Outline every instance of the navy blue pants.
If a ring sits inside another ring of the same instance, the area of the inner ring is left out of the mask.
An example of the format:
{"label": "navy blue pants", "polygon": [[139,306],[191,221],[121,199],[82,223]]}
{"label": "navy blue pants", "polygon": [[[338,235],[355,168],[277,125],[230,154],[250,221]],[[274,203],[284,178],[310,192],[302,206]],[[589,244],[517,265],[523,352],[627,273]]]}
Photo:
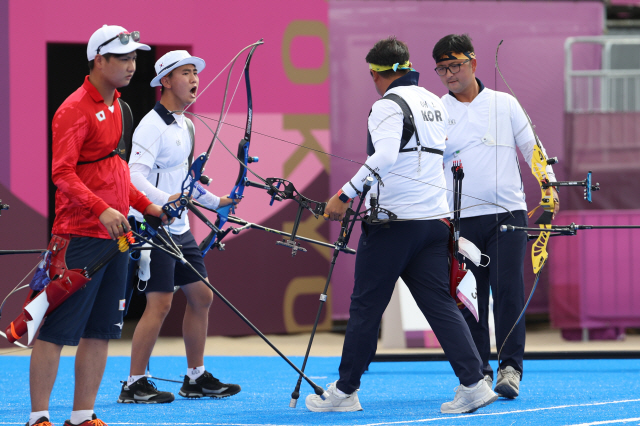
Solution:
{"label": "navy blue pants", "polygon": [[[507,335],[515,323],[524,306],[525,301],[524,290],[524,261],[527,245],[526,232],[515,232],[501,233],[498,228],[502,225],[510,225],[526,227],[528,222],[526,211],[513,211],[514,218],[509,213],[493,214],[461,219],[460,230],[462,236],[473,243],[491,259],[488,267],[477,267],[471,262],[467,262],[467,268],[472,271],[476,279],[478,296],[478,322],[468,309],[462,310],[483,362],[483,374],[493,376],[493,371],[489,363],[490,349],[490,339],[488,323],[490,287],[494,302],[494,312],[496,343],[498,352]],[[522,373],[525,342],[525,322],[523,317],[518,324],[505,344],[501,354],[500,368],[510,366]]]}
{"label": "navy blue pants", "polygon": [[[201,281],[200,276],[193,271],[193,270],[163,251],[156,249],[152,249],[150,255],[150,277],[144,292],[174,292],[174,286],[181,286]],[[183,234],[171,236],[176,245],[182,246],[181,251],[185,259],[199,272],[202,277],[207,278],[207,273],[201,252],[196,241],[190,230]],[[168,240],[167,236],[161,231],[159,235]],[[153,241],[161,245],[160,241],[157,238]]]}
{"label": "navy blue pants", "polygon": [[398,277],[402,277],[432,328],[450,362],[457,377],[463,385],[470,385],[482,379],[481,360],[463,316],[449,293],[448,275],[448,254],[449,228],[439,220],[393,221],[387,225],[364,225],[356,256],[354,291],[351,297],[350,313],[339,370],[340,378],[336,386],[345,393],[352,393],[359,388],[361,378],[377,348],[378,331],[382,315],[390,300]]}

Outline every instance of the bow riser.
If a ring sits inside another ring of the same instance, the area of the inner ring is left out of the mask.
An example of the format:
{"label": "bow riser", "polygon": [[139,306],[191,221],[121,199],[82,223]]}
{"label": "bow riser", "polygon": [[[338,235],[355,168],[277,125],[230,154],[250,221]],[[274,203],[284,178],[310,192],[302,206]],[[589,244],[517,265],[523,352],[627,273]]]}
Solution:
{"label": "bow riser", "polygon": [[195,184],[201,179],[208,157],[208,153],[203,153],[194,160],[190,169],[182,184],[182,188],[185,190],[181,196],[177,199],[169,202],[164,205],[162,209],[170,218],[181,218],[182,213],[186,207],[193,194]]}

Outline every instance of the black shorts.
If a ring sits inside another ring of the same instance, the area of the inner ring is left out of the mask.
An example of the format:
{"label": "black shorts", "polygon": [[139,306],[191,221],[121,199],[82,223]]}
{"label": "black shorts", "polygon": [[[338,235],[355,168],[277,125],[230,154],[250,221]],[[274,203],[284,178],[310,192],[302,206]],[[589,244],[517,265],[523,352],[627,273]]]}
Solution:
{"label": "black shorts", "polygon": [[[180,286],[200,281],[202,280],[192,269],[187,266],[166,253],[157,249],[152,249],[150,255],[150,277],[145,288],[143,283],[139,283],[139,290],[146,292],[174,292],[174,286]],[[191,232],[188,231],[181,235],[172,235],[172,238],[176,245],[182,245],[181,250],[185,259],[206,279],[207,274],[203,259],[202,254]],[[162,230],[158,235],[163,235]],[[154,239],[154,242],[159,243],[159,241]]]}
{"label": "black shorts", "polygon": [[[45,318],[39,334],[38,339],[56,344],[74,346],[78,345],[80,338],[119,339],[121,335],[125,305],[125,285],[129,256],[128,252],[120,253],[91,277],[90,281],[84,287],[73,294],[55,310]],[[66,254],[66,264],[69,269],[82,269],[102,253],[105,248],[117,245],[116,241],[89,237],[71,238]]]}

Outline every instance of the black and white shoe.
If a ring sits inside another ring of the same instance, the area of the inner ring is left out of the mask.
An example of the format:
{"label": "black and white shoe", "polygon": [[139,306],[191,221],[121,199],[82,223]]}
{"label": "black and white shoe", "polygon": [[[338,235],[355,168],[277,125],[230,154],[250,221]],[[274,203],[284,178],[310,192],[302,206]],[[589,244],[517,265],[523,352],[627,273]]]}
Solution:
{"label": "black and white shoe", "polygon": [[175,399],[173,393],[170,392],[158,391],[155,384],[147,379],[146,377],[143,377],[138,380],[129,386],[127,386],[126,380],[123,384],[120,396],[117,401],[119,403],[141,403],[145,404],[166,403],[170,403]]}
{"label": "black and white shoe", "polygon": [[178,394],[187,398],[199,398],[203,397],[220,398],[228,397],[236,394],[240,392],[241,388],[239,385],[222,383],[210,373],[206,371],[195,380],[191,379],[187,376],[185,376],[183,384]]}

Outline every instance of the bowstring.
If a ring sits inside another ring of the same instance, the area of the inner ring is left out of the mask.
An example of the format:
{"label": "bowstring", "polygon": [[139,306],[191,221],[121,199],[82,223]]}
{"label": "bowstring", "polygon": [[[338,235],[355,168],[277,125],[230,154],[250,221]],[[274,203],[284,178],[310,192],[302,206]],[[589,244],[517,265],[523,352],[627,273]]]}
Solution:
{"label": "bowstring", "polygon": [[[524,315],[535,291],[543,269],[548,259],[546,258],[537,273],[535,279],[534,284],[526,302],[522,310],[513,326],[504,340],[498,353],[498,366],[500,362],[500,355],[508,338]],[[541,145],[532,121],[525,109],[515,95],[515,93],[506,80],[501,71],[498,64],[498,51],[504,40],[501,40],[496,50],[496,58],[495,69],[508,89],[516,100],[526,117],[535,139],[537,145],[541,146]],[[540,231],[540,235],[544,233],[544,231]],[[496,86],[497,84],[497,76],[496,78]],[[496,121],[497,123],[497,116]]]}
{"label": "bowstring", "polygon": [[[252,43],[239,51],[239,53],[231,59],[205,87],[198,95],[194,101],[188,105],[182,112],[186,112],[204,93],[223,73],[227,68],[233,64],[241,54],[249,48],[256,45],[263,44],[261,43]],[[176,123],[175,117],[173,122],[169,125],[163,130],[147,149],[149,149],[159,142],[159,141],[168,129],[170,125]],[[140,157],[129,164],[129,168],[130,167],[138,162],[142,158]],[[222,119],[223,123],[226,117],[226,113],[224,118]],[[233,100],[233,96],[229,104],[230,105]],[[224,103],[223,105],[223,111],[224,109]],[[235,90],[234,95],[235,97]]]}
{"label": "bowstring", "polygon": [[[361,166],[365,164],[365,163],[350,159],[318,149],[312,148],[276,137],[255,131],[251,131],[253,133],[287,143],[326,155],[356,164]],[[232,156],[237,161],[251,173],[263,182],[267,184],[266,180],[259,175],[248,166],[241,162],[236,156],[223,142],[218,136],[217,141],[221,143],[223,146]],[[393,172],[389,172],[389,174],[430,186],[452,192],[452,190],[421,180]],[[476,197],[462,193],[460,194],[484,203],[473,206],[486,205],[491,205],[503,209],[513,217],[512,212],[506,208],[496,203]],[[213,130],[204,122],[204,119],[215,121],[219,121],[214,118],[190,112],[187,113],[197,118],[211,131]],[[464,209],[459,209],[442,213],[443,214],[450,214]],[[227,123],[223,124],[240,129],[242,129],[242,127]],[[438,219],[443,216],[437,215]]]}
{"label": "bowstring", "polygon": [[[495,90],[494,95],[496,132],[495,153],[495,178],[496,204],[498,199],[498,181],[497,177],[498,169],[497,167],[498,163],[498,99],[497,74],[496,69],[499,73],[498,58],[498,52],[503,40],[501,40],[496,49],[494,75],[494,86]],[[496,227],[495,231],[496,235],[496,293],[499,294],[499,273],[500,269],[499,264],[499,245],[500,233],[498,225],[499,223],[499,218],[496,212]],[[498,352],[498,371],[500,367],[500,356],[505,343],[517,323],[512,328],[512,329],[504,339]],[[494,317],[494,335],[495,333],[495,315]],[[495,298],[493,303],[496,303]]]}
{"label": "bowstring", "polygon": [[[212,143],[212,150],[215,145],[216,138],[220,143],[224,145],[219,137],[222,130],[222,125],[227,125],[226,120],[227,115],[230,111],[231,105],[235,97],[236,93],[238,89],[244,73],[247,67],[245,66],[239,76],[238,80],[231,98],[227,107],[226,111],[220,122],[220,130],[217,135],[214,131],[201,120],[210,131],[212,131],[215,137]],[[188,113],[185,108],[184,114],[185,113],[189,114],[195,117],[197,116],[195,113],[189,112]],[[224,103],[223,105],[223,112],[224,110]],[[239,127],[238,125],[233,127]],[[226,146],[224,148],[228,150]],[[243,51],[247,49],[245,48]]]}

